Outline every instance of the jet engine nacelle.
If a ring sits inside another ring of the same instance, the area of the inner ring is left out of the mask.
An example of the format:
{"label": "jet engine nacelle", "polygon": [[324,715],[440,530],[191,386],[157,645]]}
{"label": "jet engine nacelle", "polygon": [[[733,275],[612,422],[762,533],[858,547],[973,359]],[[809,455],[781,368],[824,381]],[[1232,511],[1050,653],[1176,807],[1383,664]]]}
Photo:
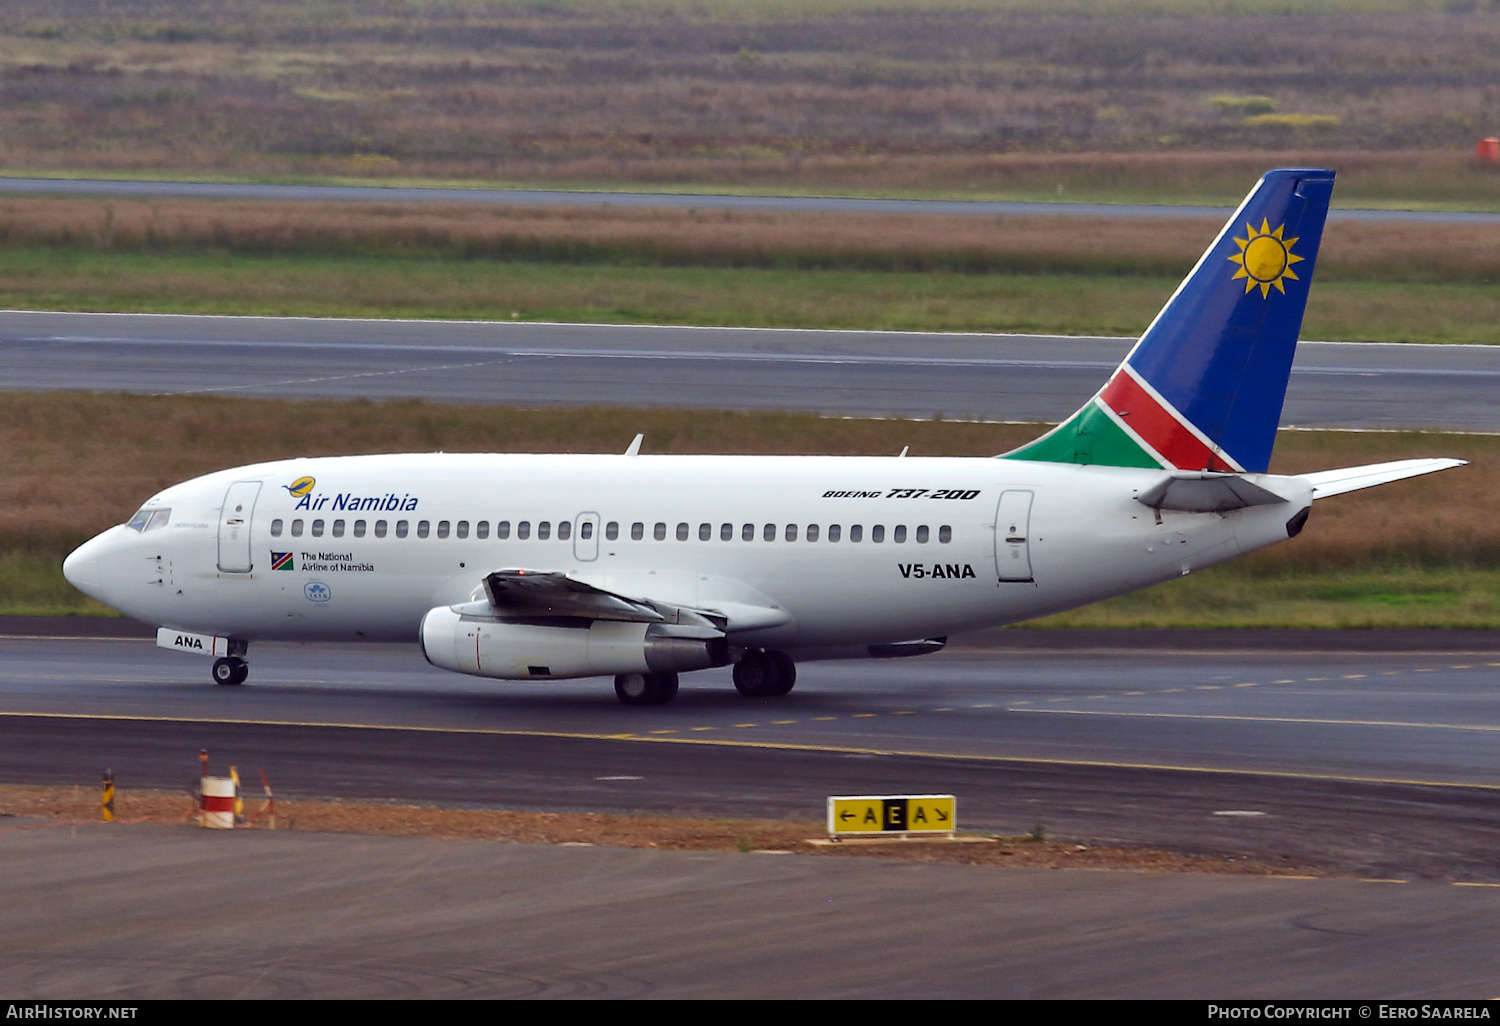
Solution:
{"label": "jet engine nacelle", "polygon": [[462,673],[500,679],[554,679],[637,673],[683,672],[728,664],[728,645],[723,637],[683,637],[668,632],[682,632],[682,628],[660,624],[567,618],[556,624],[506,622],[496,617],[464,613],[447,606],[431,609],[421,624],[421,641],[425,657],[433,666]]}

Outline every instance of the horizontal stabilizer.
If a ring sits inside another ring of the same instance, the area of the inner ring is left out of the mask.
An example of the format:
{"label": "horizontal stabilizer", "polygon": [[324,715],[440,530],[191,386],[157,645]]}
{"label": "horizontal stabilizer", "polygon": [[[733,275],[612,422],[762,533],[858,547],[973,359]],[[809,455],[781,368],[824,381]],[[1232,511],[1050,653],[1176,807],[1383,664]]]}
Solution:
{"label": "horizontal stabilizer", "polygon": [[1301,475],[1312,484],[1314,500],[1464,465],[1468,461],[1452,458],[1430,458],[1397,461]]}
{"label": "horizontal stabilizer", "polygon": [[1226,512],[1251,506],[1284,503],[1286,499],[1237,475],[1205,474],[1170,476],[1138,496],[1136,500],[1153,509],[1192,512]]}

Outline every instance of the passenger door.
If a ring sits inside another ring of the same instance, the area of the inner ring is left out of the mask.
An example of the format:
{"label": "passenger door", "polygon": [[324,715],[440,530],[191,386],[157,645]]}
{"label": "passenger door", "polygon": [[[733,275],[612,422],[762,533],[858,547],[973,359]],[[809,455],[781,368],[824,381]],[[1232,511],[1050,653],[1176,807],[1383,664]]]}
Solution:
{"label": "passenger door", "polygon": [[1002,582],[1031,582],[1033,577],[1029,553],[1029,523],[1033,494],[1030,490],[1008,490],[1001,493],[996,516],[994,548],[998,579]]}
{"label": "passenger door", "polygon": [[227,491],[221,513],[218,534],[218,568],[222,573],[249,573],[253,568],[251,545],[251,531],[253,512],[262,483],[258,481],[243,481],[232,484]]}

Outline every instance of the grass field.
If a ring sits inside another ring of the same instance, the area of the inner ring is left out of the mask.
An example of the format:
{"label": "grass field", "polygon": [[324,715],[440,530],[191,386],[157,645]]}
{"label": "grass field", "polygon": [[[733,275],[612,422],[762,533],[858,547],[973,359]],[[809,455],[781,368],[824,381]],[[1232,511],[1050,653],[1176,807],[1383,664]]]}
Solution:
{"label": "grass field", "polygon": [[[1190,269],[1220,225],[1215,217],[1149,218],[903,215],[617,207],[605,202],[586,206],[482,206],[458,204],[223,201],[25,197],[0,200],[0,247],[21,251],[268,257],[346,257],[632,266],[997,273],[1180,277]],[[1318,281],[1493,283],[1500,279],[1500,250],[1493,225],[1334,221],[1325,230],[1318,266]],[[1242,195],[1259,175],[1252,171],[1238,183]]]}
{"label": "grass field", "polygon": [[[575,321],[1114,334],[1138,334],[1201,252],[1217,227],[1206,219],[898,216],[651,209],[529,207],[20,198],[0,200],[0,305],[16,308]],[[1339,340],[1493,342],[1500,319],[1500,250],[1489,225],[1334,223],[1326,233],[1304,335]]]}
{"label": "grass field", "polygon": [[[404,402],[287,402],[237,399],[10,393],[0,397],[0,613],[105,613],[62,581],[59,564],[70,547],[128,515],[161,487],[212,470],[268,458],[395,451],[621,451],[635,431],[645,432],[647,452],[882,454],[908,446],[917,455],[993,455],[1035,437],[1040,427],[915,421],[830,420],[812,416],[592,409],[528,411]],[[1111,602],[1040,621],[1041,626],[1370,626],[1500,627],[1500,525],[1491,514],[1500,498],[1500,438],[1409,433],[1282,432],[1272,470],[1289,473],[1417,456],[1455,456],[1473,461],[1467,468],[1320,502],[1301,537],[1243,560]]]}
{"label": "grass field", "polygon": [[1500,10],[1486,0],[1072,0],[1049,4],[1031,0],[833,0],[804,4],[767,0],[584,2],[373,0],[131,0],[8,0],[0,26],[0,166],[10,170],[455,180],[977,195],[1234,199],[1249,175],[1273,164],[1333,164],[1346,173],[1345,200],[1496,206],[1496,174],[1473,163],[1474,139],[1500,131]]}
{"label": "grass field", "polygon": [[[526,320],[955,331],[1012,331],[1068,334],[1137,335],[1179,283],[1176,277],[1054,274],[991,274],[669,267],[338,257],[276,258],[0,251],[0,308],[459,319]],[[1500,321],[1500,292],[1484,284],[1332,282],[1313,289],[1303,337],[1337,340],[1494,343]]]}

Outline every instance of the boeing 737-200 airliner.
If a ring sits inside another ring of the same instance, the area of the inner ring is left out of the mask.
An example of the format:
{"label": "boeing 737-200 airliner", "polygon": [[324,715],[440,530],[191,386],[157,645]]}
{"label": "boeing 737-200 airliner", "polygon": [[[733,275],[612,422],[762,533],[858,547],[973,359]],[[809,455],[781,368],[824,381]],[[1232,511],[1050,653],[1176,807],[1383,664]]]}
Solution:
{"label": "boeing 737-200 airliner", "polygon": [[796,660],[897,657],[937,651],[949,633],[1026,620],[1167,580],[1295,536],[1317,499],[1458,465],[1454,459],[1421,459],[1295,476],[1267,472],[1334,179],[1331,170],[1282,169],[1263,176],[1113,375],[1075,415],[1027,446],[994,458],[653,456],[640,454],[640,437],[621,455],[412,454],[293,459],[226,470],[173,486],[150,498],[132,518],[80,546],[63,564],[66,578],[85,593],[159,629],[159,645],[212,656],[218,684],[243,683],[249,642],[274,639],[419,641],[429,662],[444,669],[507,681],[612,676],[621,702],[654,705],[673,699],[681,672],[733,664],[734,685],[747,696],[782,696],[794,686]]}

